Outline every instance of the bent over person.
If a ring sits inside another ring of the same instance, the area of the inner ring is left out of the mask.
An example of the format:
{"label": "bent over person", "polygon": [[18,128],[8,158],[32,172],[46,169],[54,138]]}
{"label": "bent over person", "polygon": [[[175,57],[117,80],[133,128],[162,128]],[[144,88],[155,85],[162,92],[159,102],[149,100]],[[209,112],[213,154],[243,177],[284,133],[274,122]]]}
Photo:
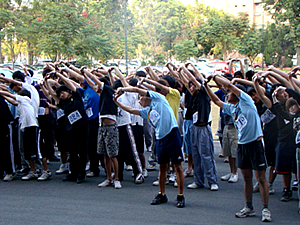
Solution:
{"label": "bent over person", "polygon": [[[181,148],[181,138],[176,119],[170,106],[164,96],[158,93],[133,87],[127,87],[125,88],[119,88],[114,98],[115,103],[121,108],[129,113],[139,115],[143,118],[148,119],[148,121],[155,130],[156,140],[156,146],[159,168],[159,192],[156,197],[152,200],[151,204],[155,205],[168,202],[168,199],[165,193],[165,187],[168,165],[171,159],[177,175],[178,190],[179,192],[177,198],[176,207],[181,208],[185,206],[185,199],[183,195],[184,176],[181,164],[183,160],[183,154]],[[125,92],[137,92],[140,96],[139,102],[145,108],[138,110],[125,105],[117,101],[117,98]]]}
{"label": "bent over person", "polygon": [[215,82],[229,89],[228,99],[228,103],[222,102],[212,91],[205,82],[205,87],[209,96],[215,104],[223,109],[225,114],[231,115],[239,134],[238,135],[237,164],[238,168],[240,168],[244,179],[244,190],[246,205],[241,211],[235,214],[236,217],[241,218],[249,216],[254,216],[255,212],[252,203],[252,193],[253,189],[252,184],[252,178],[253,176],[252,171],[253,169],[260,186],[260,191],[263,204],[262,217],[262,222],[267,222],[271,221],[271,214],[268,208],[268,203],[269,197],[268,186],[265,175],[267,166],[264,149],[262,141],[263,135],[257,110],[251,97],[239,89],[227,80],[224,79],[219,76],[214,75]]}

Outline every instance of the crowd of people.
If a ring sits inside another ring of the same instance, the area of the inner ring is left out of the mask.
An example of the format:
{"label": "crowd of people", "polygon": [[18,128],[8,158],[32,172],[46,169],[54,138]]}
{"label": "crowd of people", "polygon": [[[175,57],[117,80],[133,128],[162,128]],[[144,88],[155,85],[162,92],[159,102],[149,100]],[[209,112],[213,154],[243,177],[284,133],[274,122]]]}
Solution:
{"label": "crowd of people", "polygon": [[[47,181],[53,174],[48,168],[47,160],[62,161],[55,174],[66,174],[62,181],[84,182],[85,178],[99,176],[100,165],[105,169],[106,179],[98,184],[98,187],[112,186],[117,189],[122,188],[124,165],[132,167],[134,184],[142,184],[148,175],[148,170],[159,164],[158,180],[152,184],[159,186],[159,192],[151,202],[152,206],[169,201],[165,192],[165,182],[171,182],[179,189],[175,205],[179,208],[185,207],[185,198],[183,194],[185,177],[192,176],[194,181],[186,187],[190,189],[204,188],[207,183],[211,191],[219,191],[212,131],[211,101],[220,108],[219,124],[217,133],[222,147],[220,155],[228,157],[230,173],[221,176],[221,180],[236,183],[238,179],[238,167],[243,175],[246,205],[235,216],[241,218],[255,215],[252,200],[252,192],[260,192],[263,204],[262,221],[267,222],[272,220],[268,204],[270,194],[274,194],[273,184],[277,174],[282,175],[283,183],[282,201],[290,201],[292,197],[292,190],[298,190],[300,127],[300,80],[295,76],[300,67],[296,67],[286,73],[271,66],[265,71],[255,72],[251,70],[244,72],[240,59],[232,59],[229,66],[229,73],[221,74],[217,72],[207,76],[199,72],[191,62],[182,65],[166,64],[167,72],[163,72],[149,66],[126,77],[115,66],[108,68],[78,68],[64,61],[49,63],[43,69],[43,81],[37,84],[33,83],[32,74],[26,70],[13,72],[13,80],[0,75],[0,101],[2,156],[0,170],[4,181],[12,181],[17,173],[24,174],[21,179],[25,181],[30,180]],[[240,63],[240,70],[231,74],[234,62]],[[149,168],[146,167],[145,149],[152,152],[148,160]],[[184,171],[181,164],[186,158],[189,167]],[[60,153],[60,159],[56,157],[54,148],[56,144]],[[253,169],[257,181],[253,187]],[[266,167],[270,167],[268,179],[266,177]],[[85,170],[89,162],[89,172]],[[219,89],[213,93],[212,88]]]}

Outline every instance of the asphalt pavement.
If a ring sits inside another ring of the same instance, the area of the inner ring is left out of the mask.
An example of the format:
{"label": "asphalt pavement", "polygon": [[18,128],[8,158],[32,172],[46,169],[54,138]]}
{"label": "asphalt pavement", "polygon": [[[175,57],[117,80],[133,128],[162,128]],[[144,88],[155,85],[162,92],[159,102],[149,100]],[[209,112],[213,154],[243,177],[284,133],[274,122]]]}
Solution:
{"label": "asphalt pavement", "polygon": [[[219,143],[215,141],[215,158],[217,167],[220,190],[212,193],[209,188],[193,189],[187,189],[186,186],[194,180],[190,177],[185,179],[184,193],[186,200],[186,208],[176,208],[175,201],[178,189],[169,184],[166,188],[166,193],[169,201],[161,205],[150,205],[151,201],[158,192],[158,187],[151,184],[156,180],[159,171],[151,171],[145,183],[137,185],[133,183],[130,171],[124,171],[124,179],[122,183],[123,189],[116,189],[112,187],[98,188],[97,184],[105,180],[104,170],[102,169],[99,177],[87,178],[80,184],[73,182],[63,182],[62,178],[66,175],[55,175],[55,170],[59,168],[60,162],[50,162],[49,167],[53,174],[50,181],[21,181],[21,176],[17,176],[12,182],[0,182],[0,224],[20,224],[24,225],[29,224],[113,224],[208,224],[261,224],[261,216],[262,204],[259,193],[253,193],[253,204],[256,211],[256,216],[244,218],[235,218],[235,213],[245,206],[243,190],[243,179],[239,170],[239,182],[231,183],[219,180],[221,176],[229,173],[229,164],[223,162],[224,158],[218,158],[220,148]],[[272,224],[300,224],[300,214],[298,214],[298,197],[296,192],[293,193],[293,199],[289,202],[280,202],[280,197],[283,186],[282,177],[278,175],[273,185],[277,193],[270,196],[269,207],[272,214]],[[183,168],[187,168],[187,163],[183,163]],[[145,153],[147,157],[150,153]]]}

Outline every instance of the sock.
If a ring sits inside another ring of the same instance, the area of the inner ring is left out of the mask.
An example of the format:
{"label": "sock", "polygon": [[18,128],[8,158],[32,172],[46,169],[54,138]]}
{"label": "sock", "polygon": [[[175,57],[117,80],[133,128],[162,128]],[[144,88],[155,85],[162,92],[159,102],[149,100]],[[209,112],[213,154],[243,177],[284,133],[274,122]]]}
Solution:
{"label": "sock", "polygon": [[251,209],[252,211],[253,209],[253,207],[252,202],[246,202],[247,207]]}
{"label": "sock", "polygon": [[268,208],[268,205],[263,205],[263,209],[266,208]]}

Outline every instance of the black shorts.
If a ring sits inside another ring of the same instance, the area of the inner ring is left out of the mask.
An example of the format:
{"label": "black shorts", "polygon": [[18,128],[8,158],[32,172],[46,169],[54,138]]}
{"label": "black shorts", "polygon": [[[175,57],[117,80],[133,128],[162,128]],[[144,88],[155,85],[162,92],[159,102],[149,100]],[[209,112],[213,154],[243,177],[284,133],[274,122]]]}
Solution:
{"label": "black shorts", "polygon": [[144,152],[144,131],[143,126],[138,125],[134,125],[133,127],[132,125],[132,130],[134,135],[137,151],[138,153],[143,154]]}
{"label": "black shorts", "polygon": [[32,127],[25,127],[24,130],[23,140],[24,154],[26,160],[34,160],[38,158],[37,137],[37,131],[38,127],[34,126],[30,126]]}
{"label": "black shorts", "polygon": [[277,173],[281,174],[290,173],[293,171],[293,167],[296,163],[296,145],[294,140],[292,138],[290,141],[280,142],[278,142],[275,149],[276,155],[275,169]]}
{"label": "black shorts", "polygon": [[264,147],[261,140],[258,141],[254,141],[246,144],[238,144],[237,155],[237,159],[236,157],[237,163],[237,167],[241,169],[266,170],[267,166],[266,159],[264,149]]}
{"label": "black shorts", "polygon": [[178,127],[174,127],[168,135],[163,138],[159,140],[156,140],[156,152],[158,160],[158,164],[166,164],[170,162],[170,158],[173,164],[178,164],[182,162],[184,158],[183,157],[183,153],[181,148],[182,144],[180,131],[179,131]]}

